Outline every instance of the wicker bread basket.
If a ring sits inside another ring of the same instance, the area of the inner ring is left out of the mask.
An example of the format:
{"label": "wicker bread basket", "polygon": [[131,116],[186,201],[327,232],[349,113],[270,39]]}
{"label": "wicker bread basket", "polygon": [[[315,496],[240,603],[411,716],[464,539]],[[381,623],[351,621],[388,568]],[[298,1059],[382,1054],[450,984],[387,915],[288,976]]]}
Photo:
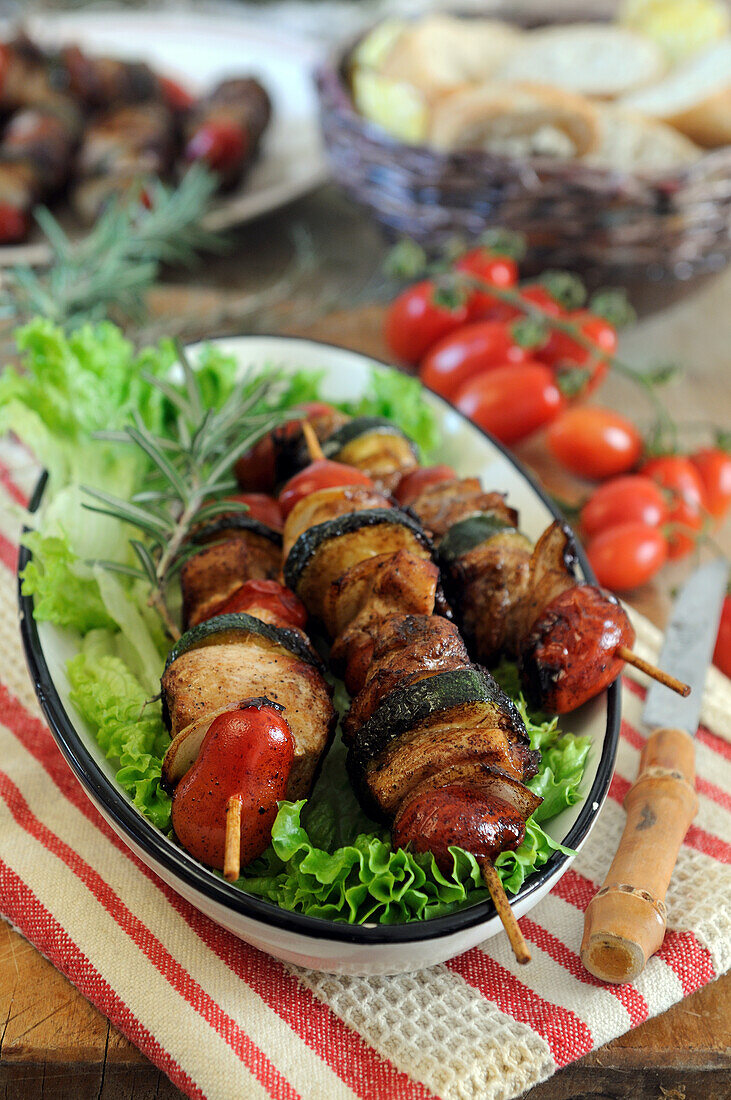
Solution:
{"label": "wicker bread basket", "polygon": [[592,282],[685,279],[722,269],[731,257],[731,145],[707,153],[689,167],[660,176],[642,176],[545,158],[515,160],[474,150],[444,155],[427,147],[403,144],[363,118],[354,107],[347,77],[348,60],[356,43],[351,43],[320,68],[317,75],[322,129],[334,179],[393,235],[412,237],[432,250],[453,236],[473,237],[494,224],[521,231],[528,237],[530,259],[535,268],[558,267],[580,270]]}

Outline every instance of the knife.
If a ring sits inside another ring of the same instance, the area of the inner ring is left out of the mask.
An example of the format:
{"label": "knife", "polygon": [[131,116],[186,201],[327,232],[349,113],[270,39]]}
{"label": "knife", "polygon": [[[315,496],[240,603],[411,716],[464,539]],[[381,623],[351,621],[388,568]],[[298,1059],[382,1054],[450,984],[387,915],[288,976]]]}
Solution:
{"label": "knife", "polygon": [[662,646],[659,664],[692,687],[688,697],[680,699],[661,683],[653,683],[647,693],[641,721],[651,733],[642,749],[638,777],[623,801],[628,816],[619,846],[603,885],[586,910],[581,951],[582,962],[588,971],[604,981],[620,984],[636,979],[663,942],[666,924],[665,895],[685,834],[697,811],[698,801],[695,789],[694,742],[701,706],[704,683],[713,648],[728,578],[728,563],[720,557],[700,567],[688,578],[676,600]]}

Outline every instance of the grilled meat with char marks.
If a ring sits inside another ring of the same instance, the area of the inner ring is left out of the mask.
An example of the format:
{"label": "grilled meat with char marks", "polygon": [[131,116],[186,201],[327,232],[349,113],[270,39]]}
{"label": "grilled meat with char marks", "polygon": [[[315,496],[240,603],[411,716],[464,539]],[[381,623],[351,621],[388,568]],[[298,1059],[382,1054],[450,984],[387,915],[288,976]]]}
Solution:
{"label": "grilled meat with char marks", "polygon": [[202,549],[187,560],[182,566],[180,577],[183,599],[183,619],[186,627],[193,626],[207,618],[213,608],[231,595],[247,580],[262,579],[275,579],[279,571],[280,561],[280,552],[277,544],[252,532],[242,530],[232,533],[222,542]]}
{"label": "grilled meat with char marks", "polygon": [[494,492],[485,492],[478,477],[443,482],[427,487],[410,505],[410,509],[436,541],[444,536],[455,523],[472,515],[483,513],[494,513],[513,526],[517,523],[517,513],[505,503],[505,494]]}

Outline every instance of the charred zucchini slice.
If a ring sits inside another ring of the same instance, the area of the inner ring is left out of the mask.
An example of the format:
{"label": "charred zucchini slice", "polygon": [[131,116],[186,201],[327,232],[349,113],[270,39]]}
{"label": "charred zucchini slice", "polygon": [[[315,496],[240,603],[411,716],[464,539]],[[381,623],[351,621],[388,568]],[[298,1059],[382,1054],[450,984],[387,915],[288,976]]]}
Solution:
{"label": "charred zucchini slice", "polygon": [[398,509],[367,509],[361,511],[348,513],[312,527],[302,533],[295,542],[287,558],[284,568],[285,583],[301,597],[311,612],[319,613],[322,600],[331,582],[341,576],[352,566],[365,559],[405,548],[426,559],[432,558],[432,549],[430,541],[418,523]]}
{"label": "charred zucchini slice", "polygon": [[197,545],[203,545],[219,538],[224,539],[240,531],[246,531],[264,538],[281,548],[282,542],[282,534],[246,513],[235,512],[227,515],[223,515],[208,523],[202,525],[195,530],[190,541]]}
{"label": "charred zucchini slice", "polygon": [[376,416],[362,416],[354,418],[343,425],[330,435],[323,444],[323,451],[326,457],[333,458],[340,456],[345,448],[363,436],[373,434],[398,436],[405,440],[414,456],[417,456],[417,446],[397,425],[385,418]]}
{"label": "charred zucchini slice", "polygon": [[483,512],[468,517],[454,524],[443,537],[438,548],[438,557],[443,564],[450,565],[476,547],[498,534],[507,532],[521,535],[517,529],[496,513],[490,512]]}
{"label": "charred zucchini slice", "polygon": [[322,671],[324,667],[320,658],[297,631],[268,624],[246,613],[231,613],[206,620],[184,633],[169,652],[165,665],[165,670],[183,653],[206,646],[229,643],[247,635],[255,635],[272,644],[279,646],[298,659]]}
{"label": "charred zucchini slice", "polygon": [[[407,734],[425,724],[437,727],[460,721],[463,714],[465,727],[479,726],[490,712],[500,710],[504,724],[510,727],[514,741],[527,742],[525,728],[516,707],[486,671],[473,667],[441,673],[407,686],[396,688],[383,699],[374,713],[357,732],[347,758],[347,769],[357,795],[366,812],[378,820],[388,820],[395,807],[389,806],[387,798],[375,795],[369,784],[369,773],[377,764],[378,758]],[[449,751],[449,737],[444,750]],[[414,769],[414,781],[419,781]]]}

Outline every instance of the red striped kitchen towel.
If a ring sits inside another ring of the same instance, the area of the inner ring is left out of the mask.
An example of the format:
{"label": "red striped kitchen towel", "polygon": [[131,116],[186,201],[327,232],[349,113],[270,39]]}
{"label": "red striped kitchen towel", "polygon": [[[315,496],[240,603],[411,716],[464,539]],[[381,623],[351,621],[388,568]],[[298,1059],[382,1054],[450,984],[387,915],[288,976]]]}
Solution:
{"label": "red striped kitchen towel", "polygon": [[[4,524],[0,540],[0,911],[189,1096],[214,1100],[263,1097],[321,1100],[358,1096],[374,1100],[439,1097],[449,1100],[508,1100],[575,1059],[673,1004],[726,970],[731,959],[731,918],[717,902],[731,893],[731,726],[727,680],[713,673],[704,715],[715,727],[700,729],[697,757],[700,810],[683,846],[668,898],[669,931],[663,947],[634,986],[611,987],[594,980],[583,970],[577,953],[584,910],[604,874],[623,825],[622,799],[637,770],[641,738],[637,729],[642,688],[627,680],[618,767],[607,803],[584,850],[550,895],[520,921],[534,955],[530,969],[518,968],[502,935],[443,965],[411,975],[376,978],[333,977],[285,965],[253,949],[207,919],[165,885],[130,852],[94,810],[62,758],[40,713],[24,662],[17,628],[15,567],[18,530]],[[0,466],[0,498],[22,502],[32,472]],[[650,627],[640,620],[640,636],[652,640]]]}

